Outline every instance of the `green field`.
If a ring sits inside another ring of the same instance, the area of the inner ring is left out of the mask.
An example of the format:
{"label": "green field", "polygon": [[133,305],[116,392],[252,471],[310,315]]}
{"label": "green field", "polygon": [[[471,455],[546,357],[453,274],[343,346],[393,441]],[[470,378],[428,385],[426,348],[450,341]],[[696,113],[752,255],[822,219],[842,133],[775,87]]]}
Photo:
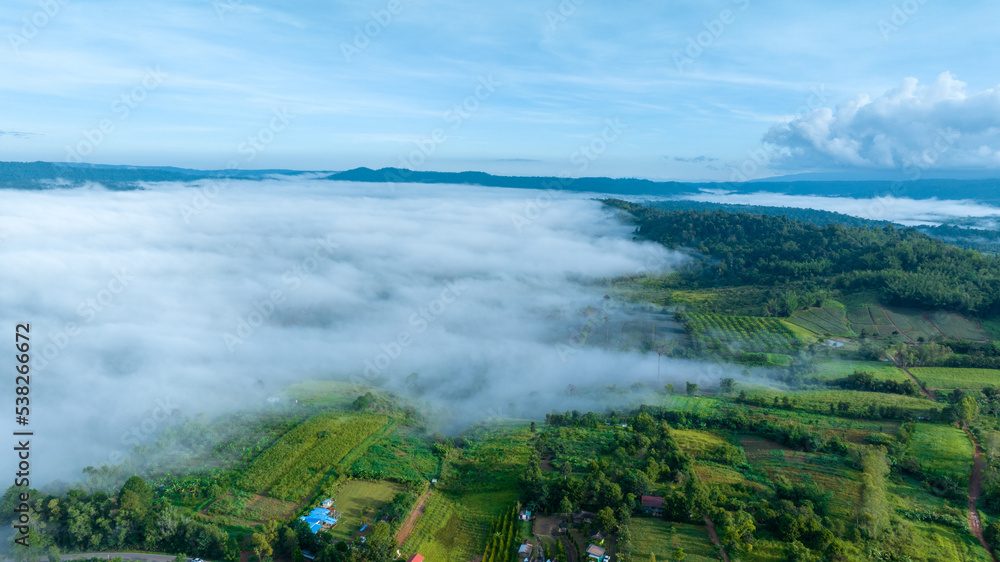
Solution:
{"label": "green field", "polygon": [[805,378],[821,381],[825,381],[844,378],[859,370],[870,373],[880,380],[906,381],[910,379],[905,372],[888,362],[876,361],[818,361],[812,364],[812,370]]}
{"label": "green field", "polygon": [[632,536],[635,561],[647,561],[652,552],[658,561],[670,561],[675,550],[679,547],[686,553],[685,562],[704,562],[715,561],[717,552],[709,540],[706,527],[702,526],[682,523],[672,523],[657,519],[635,517],[630,526]]}
{"label": "green field", "polygon": [[790,393],[767,389],[752,389],[747,393],[750,398],[761,397],[770,405],[776,396],[780,400],[784,397],[789,397],[794,407],[820,413],[828,413],[831,403],[836,408],[840,402],[846,402],[851,405],[848,413],[857,413],[865,411],[872,406],[880,407],[885,406],[897,407],[916,416],[927,415],[932,411],[938,410],[939,406],[934,403],[922,398],[893,394],[847,390],[813,390]]}
{"label": "green field", "polygon": [[930,476],[946,476],[952,478],[966,487],[974,453],[972,445],[965,433],[957,427],[924,423],[918,423],[910,448],[910,454],[914,455],[920,462],[925,473]]}
{"label": "green field", "polygon": [[994,369],[959,368],[935,367],[916,367],[909,370],[925,387],[937,389],[952,389],[956,388],[969,389],[981,389],[991,385],[1000,386],[1000,370]]}
{"label": "green field", "polygon": [[[329,531],[335,540],[346,540],[365,523],[372,523],[373,517],[381,507],[392,500],[395,495],[404,490],[402,486],[387,482],[356,480],[351,480],[341,484],[334,495],[336,508],[342,512],[342,516],[337,525]],[[367,515],[362,518],[362,511],[367,507]]]}
{"label": "green field", "polygon": [[686,313],[685,327],[699,348],[729,352],[774,353],[790,352],[801,347],[802,342],[795,334],[791,328],[779,319],[730,315]]}

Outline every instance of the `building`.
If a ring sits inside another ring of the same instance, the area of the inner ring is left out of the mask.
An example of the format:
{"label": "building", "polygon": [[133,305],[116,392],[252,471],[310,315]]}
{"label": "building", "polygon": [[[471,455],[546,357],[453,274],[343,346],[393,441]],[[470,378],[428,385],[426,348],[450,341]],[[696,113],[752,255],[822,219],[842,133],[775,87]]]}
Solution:
{"label": "building", "polygon": [[522,510],[519,515],[520,520],[523,521],[528,521],[532,519],[532,512],[528,510]]}
{"label": "building", "polygon": [[424,557],[419,554],[415,554],[413,555],[407,559],[407,562],[422,562],[424,561]]}
{"label": "building", "polygon": [[664,498],[656,496],[646,496],[644,494],[641,498],[641,504],[644,512],[649,513],[655,516],[660,516],[663,512]]}
{"label": "building", "polygon": [[586,551],[589,559],[594,559],[599,561],[605,556],[606,550],[604,547],[597,545],[592,544],[588,546],[587,551]]}
{"label": "building", "polygon": [[328,498],[322,501],[320,505],[323,508],[329,509],[329,508],[333,507],[333,502],[332,498]]}
{"label": "building", "polygon": [[533,549],[533,545],[527,541],[521,545],[518,551],[518,557],[528,561],[531,557],[531,554]]}

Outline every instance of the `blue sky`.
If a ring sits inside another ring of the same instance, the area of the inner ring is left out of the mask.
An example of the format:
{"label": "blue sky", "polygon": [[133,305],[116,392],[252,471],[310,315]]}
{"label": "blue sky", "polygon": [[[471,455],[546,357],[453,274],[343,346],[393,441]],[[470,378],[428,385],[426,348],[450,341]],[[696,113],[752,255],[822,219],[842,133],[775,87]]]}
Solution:
{"label": "blue sky", "polygon": [[960,7],[939,1],[814,3],[741,0],[617,3],[582,0],[488,3],[435,0],[380,0],[276,3],[248,0],[130,3],[83,0],[6,1],[0,7],[0,160],[80,161],[113,164],[342,170],[359,166],[402,166],[425,170],[481,170],[497,173],[727,180],[811,171],[858,170],[996,169],[1000,126],[1000,45],[994,39],[1000,4],[968,1]]}

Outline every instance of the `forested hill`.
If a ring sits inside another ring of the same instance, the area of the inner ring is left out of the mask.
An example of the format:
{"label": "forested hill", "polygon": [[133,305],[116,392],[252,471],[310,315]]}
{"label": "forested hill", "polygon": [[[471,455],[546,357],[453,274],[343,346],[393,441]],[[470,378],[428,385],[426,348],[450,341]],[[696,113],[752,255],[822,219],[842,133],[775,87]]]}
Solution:
{"label": "forested hill", "polygon": [[638,225],[637,235],[672,248],[686,248],[711,257],[697,273],[699,281],[717,286],[774,285],[793,282],[846,291],[877,290],[885,303],[926,308],[958,310],[988,316],[1000,314],[1000,260],[942,242],[910,228],[884,227],[846,227],[834,224],[820,226],[784,217],[720,211],[666,211],[611,198],[604,203],[631,213]]}
{"label": "forested hill", "polygon": [[837,224],[844,226],[884,227],[895,223],[888,221],[867,219],[836,212],[805,208],[722,203],[686,200],[670,200],[666,201],[647,201],[643,205],[668,211],[685,211],[689,210],[704,211],[720,210],[732,213],[745,213],[774,216],[783,216],[793,219],[821,226],[829,224]]}
{"label": "forested hill", "polygon": [[699,192],[701,185],[666,181],[658,182],[644,179],[595,177],[574,178],[534,176],[502,176],[473,171],[457,172],[416,171],[396,168],[384,168],[377,170],[362,167],[329,175],[326,179],[344,181],[476,185],[494,187],[565,190],[630,195],[673,195]]}
{"label": "forested hill", "polygon": [[116,190],[137,189],[140,182],[190,181],[212,178],[261,179],[275,174],[292,175],[304,173],[287,170],[240,170],[235,168],[218,170],[198,170],[170,167],[118,166],[40,162],[0,162],[0,188],[15,189],[45,189],[55,187],[75,187],[90,183],[98,183],[109,189]]}

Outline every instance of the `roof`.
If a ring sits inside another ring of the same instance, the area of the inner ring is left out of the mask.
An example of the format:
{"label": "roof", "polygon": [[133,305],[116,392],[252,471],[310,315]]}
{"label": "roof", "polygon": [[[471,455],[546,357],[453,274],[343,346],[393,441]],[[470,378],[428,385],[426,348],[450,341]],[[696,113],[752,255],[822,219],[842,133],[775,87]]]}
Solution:
{"label": "roof", "polygon": [[601,546],[590,544],[587,549],[587,554],[591,556],[603,557],[607,549]]}
{"label": "roof", "polygon": [[527,553],[531,551],[532,547],[533,546],[529,543],[526,543],[522,544],[518,551],[519,554],[523,553]]}
{"label": "roof", "polygon": [[407,562],[423,562],[424,558],[422,555],[418,554],[414,554],[409,559],[408,557]]}
{"label": "roof", "polygon": [[643,507],[652,508],[663,508],[664,498],[655,496],[650,496],[643,495],[641,498],[641,502]]}
{"label": "roof", "polygon": [[324,522],[317,518],[309,517],[300,517],[301,520],[305,522],[309,527],[310,531],[315,534],[322,526]]}

